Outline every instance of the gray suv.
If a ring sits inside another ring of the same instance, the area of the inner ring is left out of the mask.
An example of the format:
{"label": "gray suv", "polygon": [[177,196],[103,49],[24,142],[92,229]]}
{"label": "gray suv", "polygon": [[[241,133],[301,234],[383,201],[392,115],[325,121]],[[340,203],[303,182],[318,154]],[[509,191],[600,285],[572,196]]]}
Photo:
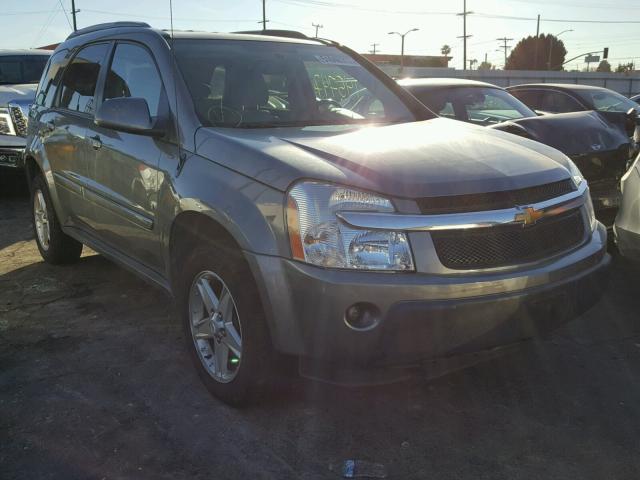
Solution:
{"label": "gray suv", "polygon": [[250,34],[166,33],[140,23],[116,23],[90,27],[72,34],[52,55],[30,114],[27,162],[38,248],[46,261],[57,264],[77,261],[85,244],[173,294],[197,370],[210,391],[231,404],[256,398],[295,357],[303,374],[336,381],[368,374],[367,382],[430,358],[492,348],[549,331],[591,307],[600,298],[608,259],[606,230],[595,220],[587,184],[568,157],[547,146],[512,135],[439,118],[370,63],[344,46],[325,40]]}

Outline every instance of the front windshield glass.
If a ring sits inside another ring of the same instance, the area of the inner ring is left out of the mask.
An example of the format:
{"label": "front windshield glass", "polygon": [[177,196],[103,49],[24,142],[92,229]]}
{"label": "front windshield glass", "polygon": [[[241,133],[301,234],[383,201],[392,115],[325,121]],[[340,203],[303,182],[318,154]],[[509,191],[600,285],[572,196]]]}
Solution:
{"label": "front windshield glass", "polygon": [[487,87],[459,87],[432,89],[422,89],[416,87],[410,90],[418,99],[438,115],[478,124],[489,125],[505,121],[537,116],[534,112],[521,102],[506,91],[500,89]]}
{"label": "front windshield glass", "polygon": [[253,128],[267,127],[410,122],[417,119],[398,96],[352,57],[332,46],[277,42],[225,40],[180,39],[175,41],[176,58],[194,102],[197,114],[204,125],[220,127]]}
{"label": "front windshield glass", "polygon": [[578,90],[577,92],[588,104],[592,104],[595,110],[600,111],[625,112],[632,108],[640,111],[639,105],[628,98],[616,92],[596,89],[590,90]]}
{"label": "front windshield glass", "polygon": [[49,57],[45,55],[25,55],[21,56],[18,55],[14,56],[0,56],[0,85],[34,84],[38,83],[47,61]]}

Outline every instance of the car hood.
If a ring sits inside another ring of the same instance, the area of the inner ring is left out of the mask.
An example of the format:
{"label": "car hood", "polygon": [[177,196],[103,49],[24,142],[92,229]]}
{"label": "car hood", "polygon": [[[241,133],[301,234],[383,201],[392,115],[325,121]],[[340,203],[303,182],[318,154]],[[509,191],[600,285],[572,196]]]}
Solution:
{"label": "car hood", "polygon": [[604,118],[598,112],[590,111],[550,115],[520,119],[491,126],[495,129],[506,129],[509,123],[514,123],[523,127],[532,139],[553,147],[572,157],[591,154],[595,152],[601,152],[617,150],[624,146],[629,144],[629,139],[623,127]]}
{"label": "car hood", "polygon": [[196,134],[197,154],[281,190],[285,190],[295,181],[302,178],[321,180],[363,188],[394,196],[415,198],[419,197],[466,194],[517,189],[561,180],[570,177],[565,167],[567,158],[555,149],[524,138],[447,119],[438,118],[426,121],[382,126],[360,127],[326,127],[241,129],[200,128]]}
{"label": "car hood", "polygon": [[0,85],[0,106],[5,107],[10,101],[17,100],[28,100],[32,101],[35,97],[35,92],[37,88],[37,84],[21,84],[17,85]]}

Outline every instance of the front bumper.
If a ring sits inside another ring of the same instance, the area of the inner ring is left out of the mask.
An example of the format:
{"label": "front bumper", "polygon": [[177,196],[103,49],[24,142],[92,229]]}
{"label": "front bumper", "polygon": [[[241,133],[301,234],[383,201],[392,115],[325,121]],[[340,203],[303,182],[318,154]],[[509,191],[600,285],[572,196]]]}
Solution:
{"label": "front bumper", "polygon": [[616,243],[619,250],[622,255],[629,258],[640,260],[640,161],[638,161],[625,175],[622,180],[622,186],[623,194],[622,203],[616,218],[614,229]]}
{"label": "front bumper", "polygon": [[[397,273],[373,273],[324,269],[277,257],[247,254],[257,279],[275,347],[280,351],[319,360],[362,365],[408,364],[422,360],[457,353],[480,350],[510,343],[547,332],[570,320],[595,304],[603,293],[610,258],[606,253],[606,230],[600,223],[589,241],[574,251],[543,265],[512,271],[455,274]],[[365,331],[356,331],[345,323],[345,310],[356,302],[366,302],[374,305],[381,311],[378,326]]]}

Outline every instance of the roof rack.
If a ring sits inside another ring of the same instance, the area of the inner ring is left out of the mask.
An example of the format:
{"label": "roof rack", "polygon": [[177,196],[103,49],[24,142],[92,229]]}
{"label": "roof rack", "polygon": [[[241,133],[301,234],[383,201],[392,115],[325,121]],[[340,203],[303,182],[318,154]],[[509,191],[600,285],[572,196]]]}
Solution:
{"label": "roof rack", "polygon": [[68,39],[74,38],[81,35],[107,29],[125,27],[134,27],[151,28],[151,26],[144,22],[120,21],[118,22],[113,22],[98,24],[83,28],[71,33],[67,38]]}
{"label": "roof rack", "polygon": [[231,33],[244,34],[249,34],[270,36],[274,36],[287,38],[302,39],[309,39],[309,37],[303,33],[297,31],[289,30],[266,29],[264,30],[240,31],[233,32]]}

